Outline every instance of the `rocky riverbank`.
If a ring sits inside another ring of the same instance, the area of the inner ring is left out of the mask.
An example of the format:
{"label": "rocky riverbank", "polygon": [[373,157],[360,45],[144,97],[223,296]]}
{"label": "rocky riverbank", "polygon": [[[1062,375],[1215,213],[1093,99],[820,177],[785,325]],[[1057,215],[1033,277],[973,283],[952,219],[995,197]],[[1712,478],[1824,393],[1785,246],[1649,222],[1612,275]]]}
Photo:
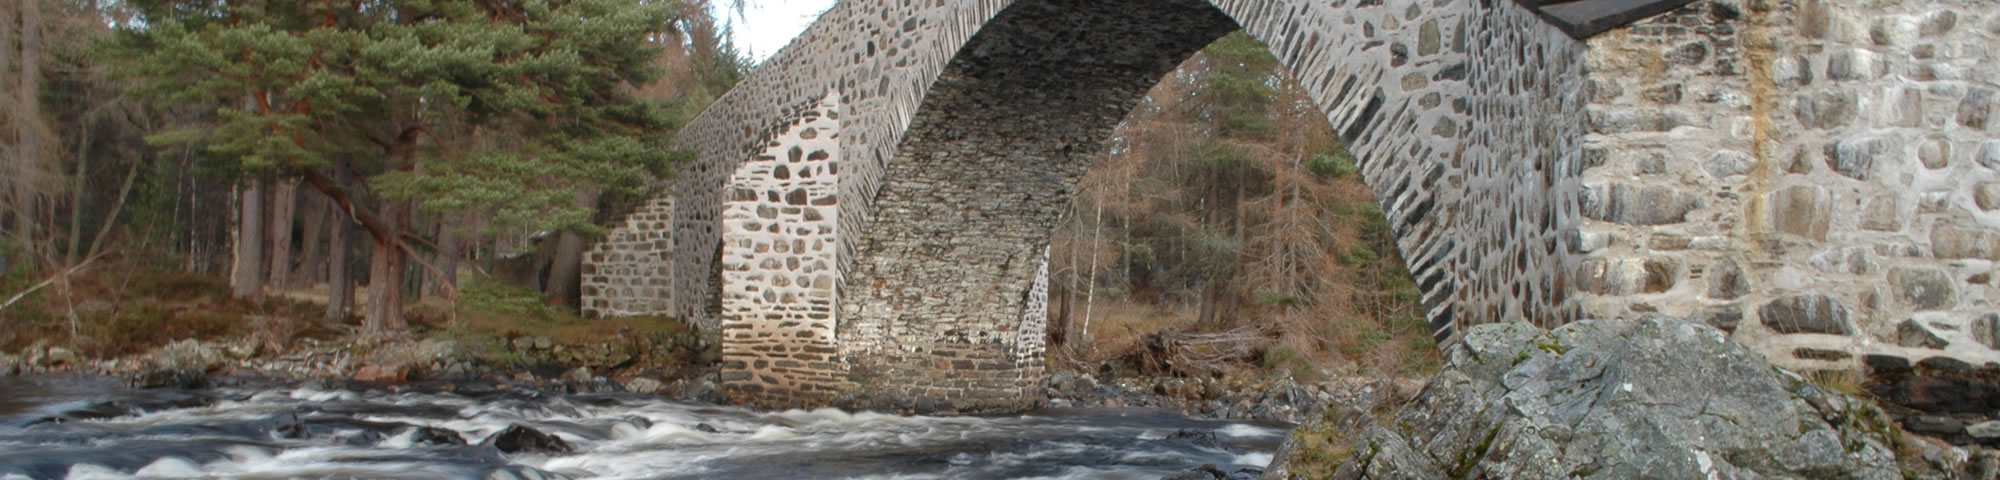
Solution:
{"label": "rocky riverbank", "polygon": [[1412,401],[1338,405],[1294,431],[1271,474],[1279,479],[1299,475],[1311,478],[1721,478],[1990,479],[2000,475],[2000,454],[1984,448],[1955,446],[1905,433],[1876,402],[1815,383],[1811,378],[1779,369],[1709,325],[1650,314],[1637,320],[1595,320],[1574,323],[1546,332],[1524,324],[1483,325],[1470,330],[1461,344],[1451,347],[1446,366]]}

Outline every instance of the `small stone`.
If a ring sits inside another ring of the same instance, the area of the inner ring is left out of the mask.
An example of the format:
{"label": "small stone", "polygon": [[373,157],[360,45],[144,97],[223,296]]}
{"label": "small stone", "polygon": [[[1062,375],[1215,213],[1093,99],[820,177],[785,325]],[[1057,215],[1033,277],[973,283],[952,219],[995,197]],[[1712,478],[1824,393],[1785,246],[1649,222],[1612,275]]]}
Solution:
{"label": "small stone", "polygon": [[1856,99],[1854,93],[1839,91],[1828,91],[1809,96],[1800,96],[1795,99],[1794,113],[1801,123],[1813,128],[1830,129],[1845,126],[1854,122],[1857,117]]}
{"label": "small stone", "polygon": [[1886,70],[1886,65],[1879,61],[1874,53],[1860,48],[1851,48],[1834,52],[1829,58],[1827,77],[1838,80],[1856,80],[1871,79],[1881,75],[1878,71]]}
{"label": "small stone", "polygon": [[1741,297],[1749,293],[1751,288],[1748,278],[1738,264],[1732,259],[1723,259],[1712,265],[1708,272],[1709,286],[1707,296],[1713,299],[1724,300],[1733,300]]}
{"label": "small stone", "polygon": [[1870,249],[1859,247],[1848,247],[1829,250],[1813,256],[1808,259],[1808,263],[1817,270],[1827,273],[1867,274],[1875,270],[1876,266],[1870,257]]}
{"label": "small stone", "polygon": [[1676,284],[1680,269],[1678,262],[1666,258],[1619,257],[1615,258],[1598,258],[1587,260],[1579,266],[1578,274],[1582,289],[1594,293],[1612,295],[1665,292]]}
{"label": "small stone", "polygon": [[533,452],[542,453],[567,453],[573,450],[568,443],[560,438],[520,424],[513,424],[482,441],[480,445],[494,447],[505,453]]}
{"label": "small stone", "polygon": [[1928,169],[1941,169],[1949,166],[1950,157],[1952,152],[1952,144],[1949,139],[1941,137],[1930,137],[1920,143],[1917,151],[1920,162]]}
{"label": "small stone", "polygon": [[533,344],[535,349],[542,350],[549,350],[554,346],[553,342],[549,337],[543,336],[534,337]]}
{"label": "small stone", "polygon": [[0,376],[8,376],[17,374],[20,364],[20,360],[10,354],[0,353]]}
{"label": "small stone", "polygon": [[1970,321],[1970,336],[1977,342],[1991,349],[2000,350],[2000,313],[1988,313]]}
{"label": "small stone", "polygon": [[577,367],[561,374],[558,378],[559,381],[567,383],[588,383],[595,377],[587,367]]}
{"label": "small stone", "polygon": [[1965,98],[1960,102],[1957,122],[1961,125],[1976,130],[1984,130],[1988,122],[1994,101],[1994,94],[1992,90],[1982,89],[1975,89],[1967,94]]}
{"label": "small stone", "polygon": [[655,379],[640,377],[629,381],[625,384],[626,390],[636,393],[651,394],[659,391],[665,388],[665,384]]}
{"label": "small stone", "polygon": [[1897,150],[1894,142],[1880,138],[1842,140],[1829,145],[1825,149],[1826,165],[1841,174],[1859,180],[1869,180],[1872,176],[1878,157]]}
{"label": "small stone", "polygon": [[1675,104],[1680,103],[1683,97],[1683,86],[1679,82],[1670,84],[1653,87],[1645,90],[1641,92],[1641,96],[1646,99],[1657,103],[1666,104]]}
{"label": "small stone", "polygon": [[1704,168],[1713,176],[1717,178],[1725,178],[1745,174],[1754,163],[1753,157],[1744,152],[1729,150],[1721,150],[1710,155],[1704,163]]}
{"label": "small stone", "polygon": [[1780,334],[1797,334],[1806,333],[1840,335],[1852,335],[1853,328],[1849,321],[1849,310],[1834,298],[1821,294],[1803,294],[1778,299],[1765,304],[1758,311],[1762,325]]}
{"label": "small stone", "polygon": [[1993,211],[2000,208],[2000,183],[1988,182],[1982,182],[1973,186],[1973,196],[1977,207],[1984,211]]}
{"label": "small stone", "polygon": [[1979,154],[1976,158],[1977,163],[1989,169],[2000,169],[2000,140],[1985,141],[1981,147]]}
{"label": "small stone", "polygon": [[1966,426],[1965,433],[1969,436],[1983,440],[2000,439],[2000,420],[1989,420]]}
{"label": "small stone", "polygon": [[467,443],[459,433],[448,429],[424,426],[420,426],[415,428],[411,438],[412,443],[443,446],[449,446],[466,445]]}
{"label": "small stone", "polygon": [[1666,53],[1664,58],[1670,63],[1680,65],[1699,65],[1708,58],[1709,49],[1706,43],[1702,41],[1697,41],[1684,44]]}
{"label": "small stone", "polygon": [[1965,425],[1963,421],[1950,417],[1931,415],[1912,415],[1904,419],[1904,427],[1907,431],[1938,436],[1960,434]]}
{"label": "small stone", "polygon": [[1583,201],[1584,214],[1591,218],[1612,222],[1636,225],[1659,225],[1685,222],[1686,213],[1706,205],[1701,197],[1671,187],[1658,185],[1639,186],[1620,183],[1587,187]]}
{"label": "small stone", "polygon": [[1864,207],[1861,227],[1866,230],[1881,231],[1901,231],[1904,227],[1904,216],[1899,213],[1898,208],[1899,201],[1895,195],[1882,195],[1871,198]]}
{"label": "small stone", "polygon": [[1958,15],[1950,10],[1937,10],[1924,15],[1919,22],[1918,33],[1925,37],[1935,37],[1951,32],[1957,24]]}
{"label": "small stone", "polygon": [[1940,336],[1916,320],[1906,320],[1897,326],[1897,344],[1904,347],[1913,348],[1944,349],[1949,343]]}
{"label": "small stone", "polygon": [[81,363],[81,357],[74,352],[64,347],[56,346],[47,348],[46,359],[48,365],[75,365]]}
{"label": "small stone", "polygon": [[1828,232],[1832,214],[1832,197],[1825,187],[1814,185],[1796,185],[1757,197],[1766,209],[1765,216],[1767,230],[1823,240]]}
{"label": "small stone", "polygon": [[698,423],[694,426],[694,430],[705,433],[720,433],[719,429],[707,423]]}
{"label": "small stone", "polygon": [[399,365],[393,366],[389,365],[372,364],[363,366],[352,376],[353,380],[361,382],[386,383],[401,383],[407,378],[407,369]]}
{"label": "small stone", "polygon": [[2000,233],[1989,229],[1965,227],[1941,222],[1932,226],[1930,235],[1931,247],[1936,258],[1943,259],[1964,259],[1973,258],[1991,260],[2000,260]]}
{"label": "small stone", "polygon": [[133,377],[128,383],[134,388],[147,389],[167,388],[178,389],[200,389],[209,387],[209,380],[207,374],[201,370],[183,369],[159,369],[142,373]]}
{"label": "small stone", "polygon": [[1699,315],[1699,319],[1703,322],[1725,332],[1733,333],[1741,323],[1742,313],[1738,307],[1718,307],[1703,310]]}

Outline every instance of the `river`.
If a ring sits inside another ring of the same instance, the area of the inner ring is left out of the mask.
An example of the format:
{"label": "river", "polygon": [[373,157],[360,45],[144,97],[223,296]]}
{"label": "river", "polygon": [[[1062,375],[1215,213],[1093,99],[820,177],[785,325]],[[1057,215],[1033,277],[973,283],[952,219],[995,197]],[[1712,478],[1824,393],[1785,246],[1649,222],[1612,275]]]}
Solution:
{"label": "river", "polygon": [[[782,479],[805,478],[924,479],[1031,478],[1156,479],[1205,463],[1229,472],[1266,465],[1289,428],[1285,424],[1194,419],[1163,411],[1136,409],[1050,409],[1019,416],[935,417],[846,412],[832,409],[765,412],[631,394],[562,394],[514,389],[470,393],[361,391],[293,385],[243,385],[194,391],[129,389],[116,378],[79,376],[0,377],[0,480],[35,479],[226,478],[537,479]],[[570,453],[505,453],[480,441],[516,423],[555,435],[572,446]]]}

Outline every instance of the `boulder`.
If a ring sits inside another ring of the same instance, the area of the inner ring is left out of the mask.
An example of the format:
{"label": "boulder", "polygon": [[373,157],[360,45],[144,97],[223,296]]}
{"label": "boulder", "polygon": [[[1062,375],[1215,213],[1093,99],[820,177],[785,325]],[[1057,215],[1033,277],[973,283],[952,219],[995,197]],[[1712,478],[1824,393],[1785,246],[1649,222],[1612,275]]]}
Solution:
{"label": "boulder", "polygon": [[654,379],[641,377],[628,381],[625,385],[625,390],[636,393],[649,394],[659,392],[667,386],[663,383]]}
{"label": "boulder", "polygon": [[[1448,350],[1446,365],[1415,398],[1397,409],[1348,408],[1298,428],[1274,471],[1347,479],[1513,478],[1517,479],[1732,478],[1811,478],[1902,479],[1885,415],[1863,402],[1820,388],[1799,376],[1772,367],[1762,355],[1730,340],[1724,332],[1705,324],[1650,313],[1637,319],[1585,320],[1545,332],[1522,323],[1480,325],[1467,331],[1461,342]],[[1310,447],[1302,447],[1301,432],[1329,432]],[[1316,458],[1333,459],[1333,466],[1305,464]]]}
{"label": "boulder", "polygon": [[566,453],[572,451],[572,447],[560,438],[520,424],[513,424],[482,441],[480,445],[494,447],[505,453],[533,452],[538,453]]}
{"label": "boulder", "polygon": [[209,380],[207,375],[204,371],[192,369],[157,369],[135,375],[128,383],[134,388],[149,389],[163,388],[184,389],[201,389],[209,386]]}
{"label": "boulder", "polygon": [[70,349],[63,347],[49,347],[46,352],[46,361],[48,365],[77,365],[82,361],[80,356]]}

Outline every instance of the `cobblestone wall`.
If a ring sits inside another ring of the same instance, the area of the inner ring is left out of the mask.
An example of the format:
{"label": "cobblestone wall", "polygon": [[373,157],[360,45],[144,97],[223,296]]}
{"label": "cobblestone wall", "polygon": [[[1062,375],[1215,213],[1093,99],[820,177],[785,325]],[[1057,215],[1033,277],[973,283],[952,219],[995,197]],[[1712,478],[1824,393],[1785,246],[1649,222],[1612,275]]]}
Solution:
{"label": "cobblestone wall", "polygon": [[1650,311],[1707,319],[1781,364],[1805,368],[1853,366],[1863,354],[1885,354],[1919,358],[1944,355],[1979,364],[1997,360],[1993,262],[2000,258],[2000,120],[1988,120],[2000,99],[2000,12],[1991,1],[1853,2],[1806,0],[1709,0],[1590,40],[1591,89],[1587,216],[1574,245],[1588,257],[1578,272],[1587,310],[1600,317]]}
{"label": "cobblestone wall", "polygon": [[828,402],[844,377],[836,364],[835,329],[837,180],[841,109],[837,94],[830,93],[811,109],[795,114],[797,120],[752,160],[742,163],[731,177],[723,210],[721,327],[724,393],[737,402],[794,405]]}
{"label": "cobblestone wall", "polygon": [[581,272],[582,301],[581,310],[586,317],[598,318],[616,316],[667,315],[673,298],[671,257],[674,247],[671,222],[675,199],[669,195],[662,195],[649,200],[624,218],[622,223],[613,227],[607,237],[591,247],[585,256]]}

